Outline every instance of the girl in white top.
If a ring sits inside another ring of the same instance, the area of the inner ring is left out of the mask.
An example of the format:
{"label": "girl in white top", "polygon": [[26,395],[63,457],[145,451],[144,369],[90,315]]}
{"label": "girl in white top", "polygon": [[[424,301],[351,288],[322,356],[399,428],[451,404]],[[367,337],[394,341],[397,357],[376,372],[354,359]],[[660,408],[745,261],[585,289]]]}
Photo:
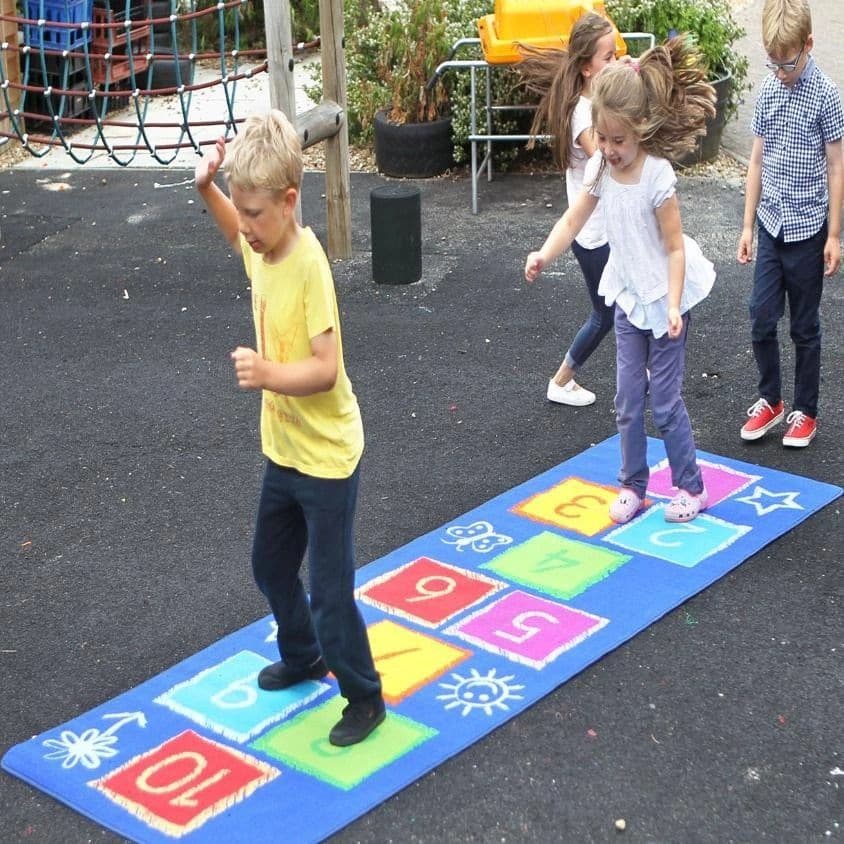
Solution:
{"label": "girl in white top", "polygon": [[[568,206],[572,205],[583,187],[586,163],[597,148],[592,129],[591,85],[593,79],[602,68],[616,61],[616,30],[607,18],[595,13],[587,13],[574,24],[565,50],[556,50],[523,48],[524,60],[517,66],[529,89],[542,95],[530,131],[535,136],[545,131],[552,137],[556,164],[564,171]],[[548,383],[546,396],[550,401],[571,406],[585,406],[595,402],[596,395],[576,383],[574,375],[586,362],[613,326],[613,308],[605,303],[598,293],[598,287],[609,253],[600,205],[584,225],[571,247],[581,268],[592,305],[592,311],[577,333],[556,373]]]}
{"label": "girl in white top", "polygon": [[707,295],[715,279],[714,269],[693,240],[683,235],[673,170],[666,158],[687,152],[705,127],[706,117],[714,115],[714,89],[704,81],[704,69],[698,53],[686,39],[679,37],[646,52],[637,63],[612,65],[600,72],[593,85],[593,120],[600,150],[587,165],[584,190],[554,227],[540,250],[529,254],[525,268],[526,279],[531,283],[548,263],[568,248],[596,207],[602,205],[611,252],[598,289],[609,305],[614,303],[617,352],[616,418],[621,442],[620,493],[609,509],[611,518],[620,524],[631,520],[643,505],[649,477],[645,415],[648,394],[655,424],[663,438],[674,484],[680,491],[665,508],[666,521],[690,521],[706,506],[707,496],[698,464],[690,422],[681,394],[690,308]]}

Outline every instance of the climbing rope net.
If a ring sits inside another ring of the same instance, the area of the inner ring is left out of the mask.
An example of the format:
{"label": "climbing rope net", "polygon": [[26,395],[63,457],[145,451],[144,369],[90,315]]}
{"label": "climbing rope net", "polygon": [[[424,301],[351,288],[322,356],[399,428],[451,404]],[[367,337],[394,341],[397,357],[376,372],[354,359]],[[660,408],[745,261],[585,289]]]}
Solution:
{"label": "climbing rope net", "polygon": [[[0,23],[16,25],[18,38],[0,42],[0,137],[16,138],[30,154],[40,158],[59,145],[80,165],[104,152],[119,165],[129,165],[139,152],[148,151],[159,164],[171,164],[182,149],[191,148],[198,154],[221,135],[229,137],[244,118],[235,115],[237,85],[267,72],[266,49],[240,49],[240,12],[251,0],[222,0],[211,5],[189,0],[22,0],[25,15],[0,15]],[[216,15],[216,50],[200,51],[200,20]]]}

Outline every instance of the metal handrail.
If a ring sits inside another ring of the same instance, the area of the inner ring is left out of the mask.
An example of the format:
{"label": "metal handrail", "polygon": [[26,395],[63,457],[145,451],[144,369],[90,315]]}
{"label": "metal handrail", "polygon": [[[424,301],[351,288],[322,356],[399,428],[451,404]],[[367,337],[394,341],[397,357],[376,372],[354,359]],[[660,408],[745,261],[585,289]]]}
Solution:
{"label": "metal handrail", "polygon": [[[476,47],[481,44],[481,38],[460,38],[452,47],[446,59],[438,65],[425,87],[429,92],[447,70],[470,70],[470,130],[467,139],[470,143],[472,196],[472,214],[478,214],[478,180],[485,169],[488,183],[492,181],[492,144],[499,142],[525,142],[531,140],[548,141],[552,137],[548,135],[517,135],[497,134],[492,131],[492,113],[499,111],[528,111],[537,109],[535,105],[519,105],[493,104],[490,71],[493,66],[484,59],[454,59],[459,51],[468,46]],[[480,67],[485,73],[485,95],[486,133],[479,133],[477,123],[477,71]],[[643,40],[648,41],[647,50],[656,44],[655,34],[641,32],[620,33],[626,43]],[[479,164],[477,146],[480,142],[486,145],[485,153]]]}

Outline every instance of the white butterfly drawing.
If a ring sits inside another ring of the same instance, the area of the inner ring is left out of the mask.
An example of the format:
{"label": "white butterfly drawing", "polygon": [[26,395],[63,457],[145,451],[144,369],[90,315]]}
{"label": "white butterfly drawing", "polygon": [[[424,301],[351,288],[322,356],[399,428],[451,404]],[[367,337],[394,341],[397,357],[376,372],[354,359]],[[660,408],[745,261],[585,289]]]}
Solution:
{"label": "white butterfly drawing", "polygon": [[456,525],[446,528],[449,538],[442,538],[444,543],[456,545],[458,552],[468,547],[479,553],[487,553],[497,547],[512,543],[512,537],[498,533],[494,529],[492,524],[486,521],[477,521],[465,526]]}

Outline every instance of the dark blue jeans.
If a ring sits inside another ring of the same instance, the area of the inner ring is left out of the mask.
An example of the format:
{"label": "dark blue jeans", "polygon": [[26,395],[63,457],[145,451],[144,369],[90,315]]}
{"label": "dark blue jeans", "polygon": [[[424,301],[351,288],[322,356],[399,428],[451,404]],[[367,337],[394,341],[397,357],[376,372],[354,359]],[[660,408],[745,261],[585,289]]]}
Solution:
{"label": "dark blue jeans", "polygon": [[795,348],[794,408],[813,418],[817,416],[820,376],[821,348],[820,303],[823,289],[824,249],[827,238],[827,224],[812,238],[793,243],[785,243],[781,237],[773,238],[762,226],[758,226],[758,242],[754,283],[750,301],[751,332],[753,349],[759,373],[759,395],[773,405],[782,399],[779,343],[777,333],[778,322],[784,316],[786,296],[789,304],[790,335]]}
{"label": "dark blue jeans", "polygon": [[[266,597],[278,626],[278,648],[283,661],[289,666],[303,669],[311,665],[322,655],[337,679],[341,694],[350,701],[364,700],[380,694],[382,684],[374,666],[365,625],[354,598],[355,562],[353,539],[353,526],[359,478],[359,466],[349,478],[340,480],[315,478],[267,461],[257,516],[252,558],[253,574],[258,587]],[[308,551],[310,598],[309,603],[299,574],[306,547]]]}
{"label": "dark blue jeans", "polygon": [[583,365],[597,348],[608,332],[612,329],[614,320],[614,306],[607,306],[602,296],[598,295],[598,288],[603,271],[608,259],[610,248],[608,244],[592,249],[587,249],[574,241],[571,248],[581,268],[592,305],[592,311],[576,335],[565,357],[566,364],[576,371]]}

